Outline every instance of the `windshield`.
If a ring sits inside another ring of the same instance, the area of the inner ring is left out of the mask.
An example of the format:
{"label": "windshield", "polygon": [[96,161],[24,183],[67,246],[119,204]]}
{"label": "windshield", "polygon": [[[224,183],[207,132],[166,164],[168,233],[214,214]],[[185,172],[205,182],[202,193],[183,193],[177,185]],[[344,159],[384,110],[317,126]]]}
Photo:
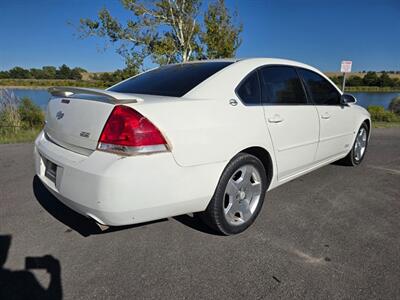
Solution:
{"label": "windshield", "polygon": [[130,93],[156,95],[179,97],[184,95],[205,80],[214,74],[232,63],[233,62],[205,62],[203,63],[190,63],[171,65],[167,65],[141,74],[118,84],[109,89],[109,91],[125,93]]}

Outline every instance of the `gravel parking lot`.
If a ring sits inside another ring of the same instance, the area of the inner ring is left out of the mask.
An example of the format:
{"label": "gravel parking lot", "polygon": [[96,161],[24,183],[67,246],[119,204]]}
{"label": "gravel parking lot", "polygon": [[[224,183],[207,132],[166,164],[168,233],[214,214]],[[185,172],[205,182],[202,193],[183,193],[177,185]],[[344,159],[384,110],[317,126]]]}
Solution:
{"label": "gravel parking lot", "polygon": [[51,196],[34,176],[32,157],[32,144],[0,145],[0,299],[4,296],[47,295],[51,298],[78,299],[107,298],[135,299],[146,298],[249,298],[253,299],[300,298],[394,299],[400,296],[400,128],[375,129],[363,165],[356,168],[330,165],[280,187],[268,193],[262,211],[254,225],[241,235],[228,237],[214,235],[194,219],[184,216],[139,225],[113,229],[103,233],[91,222],[68,209]]}

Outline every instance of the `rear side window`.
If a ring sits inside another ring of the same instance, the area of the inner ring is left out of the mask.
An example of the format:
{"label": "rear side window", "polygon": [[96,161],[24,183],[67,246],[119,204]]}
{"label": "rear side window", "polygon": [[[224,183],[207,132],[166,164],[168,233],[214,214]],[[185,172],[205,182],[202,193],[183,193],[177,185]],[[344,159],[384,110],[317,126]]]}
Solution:
{"label": "rear side window", "polygon": [[297,69],[304,82],[306,86],[308,92],[311,98],[316,105],[340,105],[340,94],[334,86],[324,78],[318,74],[314,72],[308,70],[302,69]]}
{"label": "rear side window", "polygon": [[307,104],[307,99],[302,84],[295,69],[289,66],[268,66],[260,69],[260,75],[262,98],[262,102],[267,104],[284,105],[290,105]]}
{"label": "rear side window", "polygon": [[181,97],[205,80],[214,74],[232,63],[233,62],[205,62],[203,63],[189,63],[173,65],[168,65],[146,72],[119,84],[109,89],[110,91],[117,92],[168,96]]}
{"label": "rear side window", "polygon": [[261,97],[259,81],[257,72],[254,72],[247,77],[245,79],[240,85],[237,90],[237,93],[243,103],[250,105],[260,105],[261,101]]}

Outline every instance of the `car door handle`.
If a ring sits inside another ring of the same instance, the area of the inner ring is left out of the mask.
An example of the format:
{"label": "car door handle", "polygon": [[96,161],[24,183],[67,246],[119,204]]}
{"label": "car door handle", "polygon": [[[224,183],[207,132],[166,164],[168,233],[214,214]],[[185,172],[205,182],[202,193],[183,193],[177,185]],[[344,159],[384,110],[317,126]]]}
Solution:
{"label": "car door handle", "polygon": [[272,117],[268,118],[268,122],[271,123],[279,123],[284,121],[284,120],[280,115],[276,114]]}
{"label": "car door handle", "polygon": [[331,115],[328,113],[326,112],[320,116],[322,117],[320,118],[325,119],[330,119]]}

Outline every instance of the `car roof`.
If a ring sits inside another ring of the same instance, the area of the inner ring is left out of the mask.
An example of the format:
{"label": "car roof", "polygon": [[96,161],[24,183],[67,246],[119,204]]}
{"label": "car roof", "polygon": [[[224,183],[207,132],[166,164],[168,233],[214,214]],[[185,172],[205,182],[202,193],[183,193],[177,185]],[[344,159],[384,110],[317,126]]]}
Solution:
{"label": "car roof", "polygon": [[231,63],[242,61],[259,61],[264,63],[265,64],[275,64],[296,65],[303,65],[308,67],[312,67],[310,66],[305,64],[297,61],[281,58],[263,57],[252,57],[250,58],[228,58],[214,59],[194,60],[185,62],[177,63],[178,64],[202,63],[217,62],[233,62]]}
{"label": "car roof", "polygon": [[177,63],[179,64],[202,63],[218,62],[247,63],[252,62],[260,65],[284,65],[295,66],[304,68],[312,70],[318,73],[321,73],[321,71],[312,66],[296,61],[282,58],[262,57],[254,57],[250,58],[232,58],[212,59],[198,60],[183,62],[185,63]]}

